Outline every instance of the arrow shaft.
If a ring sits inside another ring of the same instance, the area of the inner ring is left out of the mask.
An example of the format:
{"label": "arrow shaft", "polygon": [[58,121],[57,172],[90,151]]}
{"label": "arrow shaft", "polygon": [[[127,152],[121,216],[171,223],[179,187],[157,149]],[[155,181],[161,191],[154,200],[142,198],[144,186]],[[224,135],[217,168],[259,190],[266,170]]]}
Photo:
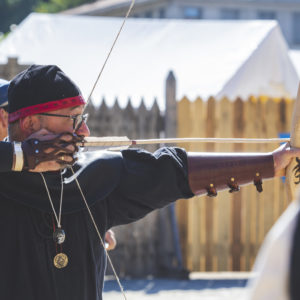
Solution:
{"label": "arrow shaft", "polygon": [[164,144],[187,143],[238,143],[251,144],[282,143],[290,142],[290,138],[281,138],[259,139],[235,138],[174,138],[152,139],[145,139],[131,140],[126,137],[99,137],[101,138],[93,137],[88,137],[82,142],[78,143],[78,146],[89,147],[100,147],[123,146],[141,145],[154,144]]}

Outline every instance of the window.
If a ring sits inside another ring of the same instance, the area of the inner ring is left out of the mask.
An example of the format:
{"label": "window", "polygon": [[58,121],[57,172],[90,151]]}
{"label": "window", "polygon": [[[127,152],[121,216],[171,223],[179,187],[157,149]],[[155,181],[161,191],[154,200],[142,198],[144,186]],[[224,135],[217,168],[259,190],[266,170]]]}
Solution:
{"label": "window", "polygon": [[257,16],[258,19],[265,19],[267,20],[276,19],[276,13],[273,11],[258,11]]}
{"label": "window", "polygon": [[201,8],[193,7],[184,7],[184,18],[187,19],[202,19],[203,13]]}
{"label": "window", "polygon": [[240,11],[237,9],[231,9],[223,8],[222,10],[221,8],[220,15],[221,19],[239,19],[240,15]]}
{"label": "window", "polygon": [[161,8],[159,11],[159,12],[158,16],[159,14],[159,18],[165,18],[166,14],[166,12],[164,8]]}
{"label": "window", "polygon": [[293,43],[296,44],[300,44],[300,13],[298,12],[294,13],[293,14]]}
{"label": "window", "polygon": [[153,15],[152,11],[148,11],[146,12],[145,13],[145,18],[152,18],[153,16]]}

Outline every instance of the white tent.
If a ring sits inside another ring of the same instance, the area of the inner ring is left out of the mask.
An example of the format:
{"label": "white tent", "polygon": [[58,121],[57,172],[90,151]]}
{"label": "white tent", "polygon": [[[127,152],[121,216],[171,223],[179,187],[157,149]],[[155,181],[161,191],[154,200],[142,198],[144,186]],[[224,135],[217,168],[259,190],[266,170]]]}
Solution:
{"label": "white tent", "polygon": [[299,77],[300,77],[300,50],[296,49],[292,49],[294,50],[290,50],[289,53],[291,59],[295,67]]}
{"label": "white tent", "polygon": [[[286,96],[295,97],[299,78],[288,55],[287,46],[276,21],[210,21],[151,19],[129,19],[109,61],[93,97],[96,104],[104,95],[108,104],[112,104],[117,96],[122,107],[127,104],[127,100],[130,96],[134,106],[138,106],[141,98],[145,98],[146,105],[150,106],[156,96],[161,108],[164,108],[165,79],[170,70],[174,71],[177,81],[177,94],[179,99],[186,94],[191,100],[199,96],[206,98],[211,96],[235,98],[261,94],[278,97]],[[122,21],[118,18],[40,14],[34,14],[28,16],[0,45],[0,62],[4,63],[8,57],[18,57],[20,63],[57,64],[81,87],[84,96],[88,95],[113,41]]]}

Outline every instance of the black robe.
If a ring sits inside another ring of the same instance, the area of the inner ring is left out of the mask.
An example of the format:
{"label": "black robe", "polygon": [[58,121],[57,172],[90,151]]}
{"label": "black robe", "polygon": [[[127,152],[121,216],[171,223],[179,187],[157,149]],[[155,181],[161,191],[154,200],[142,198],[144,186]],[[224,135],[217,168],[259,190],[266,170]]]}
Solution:
{"label": "black robe", "polygon": [[[64,185],[62,225],[67,237],[61,248],[54,243],[52,237],[55,221],[47,193],[40,174],[28,172],[11,172],[11,146],[0,142],[0,228],[1,234],[0,259],[0,291],[1,299],[12,300],[28,299],[33,300],[102,300],[102,290],[106,261],[104,252],[75,182]],[[78,178],[103,238],[107,230],[113,226],[124,224],[138,220],[154,209],[162,207],[179,198],[189,198],[193,195],[188,183],[187,159],[185,151],[179,148],[163,148],[152,154],[141,150],[131,149],[117,153],[107,152],[87,154],[81,163],[87,165]],[[59,208],[60,185],[60,173],[47,171],[44,175],[57,213]],[[54,268],[53,259],[57,252],[67,253],[69,260],[67,267],[60,269]],[[65,176],[72,175],[69,170]],[[74,169],[78,170],[79,164]]]}

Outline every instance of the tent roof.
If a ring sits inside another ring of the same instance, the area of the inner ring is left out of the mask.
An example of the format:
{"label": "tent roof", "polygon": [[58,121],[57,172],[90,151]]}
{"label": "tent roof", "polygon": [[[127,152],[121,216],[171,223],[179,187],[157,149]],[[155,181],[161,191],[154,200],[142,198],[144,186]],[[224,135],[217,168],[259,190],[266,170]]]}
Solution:
{"label": "tent roof", "polygon": [[[129,6],[132,0],[99,0],[91,3],[87,3],[64,11],[61,13],[68,14],[86,14],[97,15],[97,13],[103,13],[108,12],[114,9],[125,8],[126,10]],[[263,3],[264,5],[268,4],[270,5],[283,4],[286,6],[288,1],[288,4],[299,4],[300,0],[288,0],[290,1],[282,0],[236,0],[234,5],[249,4],[259,4]],[[138,7],[140,5],[150,4],[161,1],[163,0],[135,0],[135,7]],[[220,4],[224,0],[215,1],[215,4]],[[199,0],[199,4],[202,4],[208,0],[200,1]],[[184,0],[178,2],[180,2],[185,4]],[[166,0],[168,1],[163,2],[170,2],[170,0]]]}
{"label": "tent roof", "polygon": [[[262,94],[273,96],[295,96],[298,83],[298,76],[289,58],[286,45],[277,23],[273,21],[208,21],[152,19],[129,19],[92,97],[97,104],[104,95],[108,104],[113,104],[115,97],[119,99],[120,105],[124,107],[129,96],[134,106],[138,106],[142,96],[149,107],[156,96],[160,107],[164,108],[165,81],[169,71],[173,70],[177,79],[178,99],[185,95],[194,100],[198,96],[205,98],[211,96],[247,97],[251,94],[255,95]],[[75,16],[35,13],[28,16],[0,45],[0,61],[4,62],[9,57],[18,57],[20,63],[57,64],[81,87],[84,96],[88,95],[123,19],[106,17]]]}
{"label": "tent roof", "polygon": [[300,76],[300,50],[298,49],[292,49],[294,50],[290,50],[289,53],[291,59],[297,71],[299,78]]}
{"label": "tent roof", "polygon": [[[110,11],[111,9],[120,8],[128,8],[130,5],[132,1],[130,0],[99,0],[94,2],[85,4],[69,9],[62,12],[64,14],[91,14],[95,15],[96,13],[100,11],[105,13],[105,11]],[[135,5],[135,7],[140,4],[151,3],[155,2],[152,0],[136,0]]]}

